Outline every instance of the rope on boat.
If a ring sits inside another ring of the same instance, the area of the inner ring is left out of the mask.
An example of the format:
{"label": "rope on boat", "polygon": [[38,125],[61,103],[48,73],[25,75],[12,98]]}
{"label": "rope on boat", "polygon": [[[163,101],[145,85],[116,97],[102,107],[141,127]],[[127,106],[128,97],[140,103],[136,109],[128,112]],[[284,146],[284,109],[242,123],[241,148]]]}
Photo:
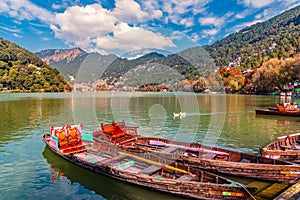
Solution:
{"label": "rope on boat", "polygon": [[132,157],[138,160],[149,163],[150,164],[165,168],[175,171],[177,171],[183,173],[190,174],[190,172],[174,167],[173,167],[169,165],[164,164],[150,160],[137,156],[130,154],[122,152],[118,152],[118,154],[125,156]]}

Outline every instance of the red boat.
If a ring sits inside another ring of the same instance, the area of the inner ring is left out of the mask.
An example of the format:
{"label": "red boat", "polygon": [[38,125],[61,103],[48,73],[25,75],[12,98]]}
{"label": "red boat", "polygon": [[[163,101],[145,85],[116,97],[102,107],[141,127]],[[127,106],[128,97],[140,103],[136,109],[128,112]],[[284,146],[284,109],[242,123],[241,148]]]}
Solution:
{"label": "red boat", "polygon": [[296,117],[300,117],[300,109],[292,105],[288,104],[285,106],[281,106],[277,104],[277,107],[275,108],[272,107],[268,109],[257,109],[255,110],[257,115],[270,115],[287,116]]}

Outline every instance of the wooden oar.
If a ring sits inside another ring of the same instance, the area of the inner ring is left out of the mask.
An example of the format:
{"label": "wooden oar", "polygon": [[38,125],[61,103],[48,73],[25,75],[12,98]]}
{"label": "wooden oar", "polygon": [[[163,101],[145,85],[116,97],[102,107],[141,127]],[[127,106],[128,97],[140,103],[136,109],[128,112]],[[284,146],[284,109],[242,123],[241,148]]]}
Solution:
{"label": "wooden oar", "polygon": [[122,152],[118,152],[118,154],[125,156],[131,157],[141,161],[146,162],[150,164],[155,165],[161,167],[162,167],[175,171],[188,174],[192,174],[191,173],[185,170],[184,170],[174,167],[167,165],[157,162],[147,159],[134,155],[128,153]]}
{"label": "wooden oar", "polygon": [[217,151],[201,148],[191,147],[180,145],[173,144],[169,144],[164,142],[153,140],[149,140],[149,144],[151,145],[162,146],[174,147],[186,150],[197,152],[212,153],[220,155],[228,155],[228,153],[224,152]]}

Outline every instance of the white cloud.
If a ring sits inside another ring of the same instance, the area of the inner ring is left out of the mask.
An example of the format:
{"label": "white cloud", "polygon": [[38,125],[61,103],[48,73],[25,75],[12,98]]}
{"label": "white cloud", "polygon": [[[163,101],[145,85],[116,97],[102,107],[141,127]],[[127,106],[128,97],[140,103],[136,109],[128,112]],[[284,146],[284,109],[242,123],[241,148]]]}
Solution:
{"label": "white cloud", "polygon": [[275,4],[282,4],[283,8],[288,9],[289,5],[291,5],[297,2],[300,2],[297,0],[238,0],[238,3],[243,4],[246,6],[256,8],[260,8],[265,7],[269,5],[274,3]]}
{"label": "white cloud", "polygon": [[49,22],[53,17],[52,13],[34,4],[27,0],[5,0],[0,2],[0,13],[5,13],[9,15],[11,17],[20,20],[32,20],[37,19],[41,20],[45,22]]}
{"label": "white cloud", "polygon": [[[194,25],[194,17],[200,13],[204,13],[206,8],[205,8],[208,3],[212,1],[213,0],[186,0],[182,1],[178,0],[162,0],[158,2],[158,1],[148,0],[141,1],[141,2],[145,10],[147,10],[150,12],[153,10],[161,10],[164,14],[164,23],[166,23],[170,22],[178,25],[182,25],[186,27],[189,27]],[[187,15],[191,17],[187,18]]]}
{"label": "white cloud", "polygon": [[212,36],[216,35],[219,31],[219,29],[210,29],[206,30],[203,30],[202,32],[204,35],[205,36],[203,37]]}
{"label": "white cloud", "polygon": [[114,37],[110,36],[100,36],[95,39],[96,45],[97,47],[107,49],[119,49],[132,50],[136,50],[144,48],[158,48],[158,49],[166,47],[173,47],[175,46],[170,38],[167,38],[159,34],[157,34],[151,31],[136,27],[130,27],[126,24],[122,23],[124,24],[120,24],[121,28],[116,28],[116,30],[114,34]]}
{"label": "white cloud", "polygon": [[[143,21],[148,14],[141,11],[139,6],[135,4],[131,7],[131,12],[124,11],[121,7],[125,5],[122,4],[129,0],[122,0],[121,4],[118,4],[116,8],[111,11],[104,8],[101,5],[97,4],[88,5],[84,7],[76,6],[70,7],[63,13],[56,14],[53,24],[51,25],[51,29],[55,32],[55,36],[66,41],[66,43],[76,45],[86,49],[94,49],[95,47],[103,50],[116,49],[131,50],[143,48],[156,48],[171,47],[175,46],[170,38],[163,36],[152,31],[137,27],[128,24],[128,22],[138,22],[139,20]],[[137,11],[140,10],[139,12],[132,13],[133,11]]]}
{"label": "white cloud", "polygon": [[2,13],[6,12],[10,10],[8,2],[4,1],[0,1],[0,13]]}
{"label": "white cloud", "polygon": [[223,18],[213,17],[203,17],[199,18],[199,23],[204,26],[207,26],[211,25],[216,27],[220,27],[224,22],[224,19]]}
{"label": "white cloud", "polygon": [[248,22],[245,22],[241,24],[237,25],[230,29],[234,31],[232,32],[236,32],[246,27],[248,27],[257,23],[263,22],[265,20],[257,20],[256,18],[256,20]]}
{"label": "white cloud", "polygon": [[152,10],[151,13],[148,13],[144,11],[142,11],[141,7],[138,3],[133,0],[116,0],[115,5],[116,6],[113,10],[112,14],[118,18],[118,19],[122,19],[122,21],[129,23],[138,23],[147,21],[151,19],[158,18],[160,18],[162,16],[162,12],[159,10]]}
{"label": "white cloud", "polygon": [[185,27],[190,27],[194,25],[193,18],[181,18],[180,22],[178,22],[182,25],[187,26]]}
{"label": "white cloud", "polygon": [[243,3],[244,5],[253,7],[258,8],[264,7],[274,2],[274,0],[243,0]]}
{"label": "white cloud", "polygon": [[9,27],[0,26],[0,29],[2,29],[9,32],[15,33],[19,33],[20,31],[20,29],[8,28]]}
{"label": "white cloud", "polygon": [[24,38],[22,36],[16,33],[15,33],[12,35],[18,38]]}
{"label": "white cloud", "polygon": [[118,22],[116,17],[115,17],[107,10],[103,8],[98,4],[86,5],[88,6],[82,7],[76,6],[70,7],[63,13],[56,14],[53,24],[51,25],[51,29],[55,32],[56,36],[61,39],[65,39],[67,42],[85,39],[86,38],[91,38],[95,37],[99,35],[105,35],[111,32],[114,28],[116,23]]}
{"label": "white cloud", "polygon": [[191,36],[192,41],[196,42],[199,41],[200,38],[198,34],[196,33],[192,33]]}
{"label": "white cloud", "polygon": [[242,19],[246,17],[247,15],[244,13],[237,13],[236,16],[237,19]]}
{"label": "white cloud", "polygon": [[45,41],[49,41],[52,40],[48,37],[43,37],[42,40]]}
{"label": "white cloud", "polygon": [[61,4],[54,4],[50,7],[52,7],[52,9],[56,10],[64,8],[65,7]]}

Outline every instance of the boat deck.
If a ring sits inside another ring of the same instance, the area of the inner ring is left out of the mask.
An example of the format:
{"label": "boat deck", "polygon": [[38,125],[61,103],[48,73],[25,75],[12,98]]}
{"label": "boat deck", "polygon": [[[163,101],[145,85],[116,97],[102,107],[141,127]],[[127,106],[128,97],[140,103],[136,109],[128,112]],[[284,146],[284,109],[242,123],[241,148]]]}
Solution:
{"label": "boat deck", "polygon": [[290,187],[274,199],[275,200],[282,200],[293,199],[297,200],[295,199],[300,199],[300,182],[299,182],[295,184]]}

